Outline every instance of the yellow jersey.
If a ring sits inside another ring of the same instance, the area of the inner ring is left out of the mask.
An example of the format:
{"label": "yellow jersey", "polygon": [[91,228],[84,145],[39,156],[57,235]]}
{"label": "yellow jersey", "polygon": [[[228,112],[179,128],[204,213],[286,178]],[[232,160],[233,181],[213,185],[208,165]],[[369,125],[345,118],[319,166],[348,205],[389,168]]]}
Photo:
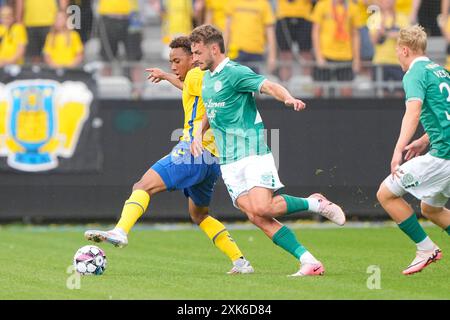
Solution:
{"label": "yellow jersey", "polygon": [[49,33],[46,38],[45,44],[43,50],[44,54],[49,55],[52,61],[56,64],[62,67],[67,67],[73,64],[76,58],[79,54],[83,52],[83,45],[80,37],[77,31],[70,30],[68,37],[66,34],[58,33],[55,35]]}
{"label": "yellow jersey", "polygon": [[226,25],[225,2],[226,1],[220,0],[206,0],[206,10],[208,10],[212,11],[212,24],[222,31],[222,33],[225,29]]}
{"label": "yellow jersey", "polygon": [[131,13],[133,4],[130,0],[99,0],[98,11],[99,15],[128,15]]}
{"label": "yellow jersey", "polygon": [[277,19],[290,18],[307,18],[311,14],[312,6],[312,0],[278,0],[277,3]]}
{"label": "yellow jersey", "polygon": [[[203,117],[206,111],[201,95],[204,71],[197,67],[188,72],[184,81],[182,96],[183,107],[185,116],[184,122],[183,135],[181,139],[183,141],[191,142],[195,134],[201,125]],[[211,128],[204,134],[203,141],[203,147],[214,155],[218,155],[215,144],[213,134]]]}
{"label": "yellow jersey", "polygon": [[55,21],[58,8],[57,0],[25,0],[24,5],[24,22],[25,26],[30,27],[48,27],[53,25]]}
{"label": "yellow jersey", "polygon": [[[333,8],[334,0],[320,0],[315,6],[312,14],[310,18],[311,21],[320,25],[319,37],[320,47],[323,56],[327,59],[341,61],[347,61],[353,59],[352,44],[352,34],[353,28],[359,28],[363,25],[359,15],[358,7],[351,0],[346,7],[342,4],[337,4],[335,8]],[[342,28],[340,29],[337,22],[337,17],[340,17],[343,21]]]}
{"label": "yellow jersey", "polygon": [[226,15],[231,18],[231,29],[230,42],[239,50],[254,54],[262,54],[265,52],[266,42],[266,27],[275,23],[275,17],[271,6],[268,0],[236,0],[234,1],[227,2],[226,11]]}
{"label": "yellow jersey", "polygon": [[163,42],[167,44],[175,37],[183,35],[189,35],[193,28],[192,17],[193,13],[193,9],[192,0],[164,0],[165,11],[162,18],[162,24]]}
{"label": "yellow jersey", "polygon": [[[28,42],[27,34],[24,25],[20,24],[14,24],[8,29],[4,26],[0,24],[0,60],[4,60],[13,58],[16,54],[19,46],[26,46]],[[18,62],[18,64],[23,64],[24,60],[22,57]]]}
{"label": "yellow jersey", "polygon": [[412,12],[413,6],[413,0],[396,0],[396,12],[399,13],[404,14],[409,16]]}
{"label": "yellow jersey", "polygon": [[[374,64],[378,64],[399,65],[398,59],[396,53],[397,39],[391,38],[387,38],[384,42],[379,44],[375,44],[375,53],[372,61]],[[384,26],[386,30],[393,28],[395,22],[395,27],[399,29],[409,26],[409,17],[403,14],[397,13],[395,17],[395,21],[393,17],[386,17],[385,20]],[[381,27],[382,19],[380,12],[374,14],[373,21],[370,25],[369,30],[371,34],[376,34],[377,30]]]}

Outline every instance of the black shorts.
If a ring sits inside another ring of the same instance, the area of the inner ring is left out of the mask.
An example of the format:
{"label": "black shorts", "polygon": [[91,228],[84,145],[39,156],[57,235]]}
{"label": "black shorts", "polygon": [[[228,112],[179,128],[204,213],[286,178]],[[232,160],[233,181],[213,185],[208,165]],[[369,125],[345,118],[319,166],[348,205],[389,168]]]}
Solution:
{"label": "black shorts", "polygon": [[[133,57],[134,53],[129,49],[134,46],[127,45],[128,35],[129,19],[125,19],[106,16],[101,16],[100,27],[101,51],[101,56],[104,61],[110,61],[117,57],[119,44],[121,41],[125,46],[127,59],[131,60],[129,56]],[[140,44],[139,47],[140,50]]]}
{"label": "black shorts", "polygon": [[42,51],[44,47],[47,35],[50,31],[50,27],[27,27],[26,30],[27,31],[28,43],[26,51],[26,57],[37,57],[42,55]]}
{"label": "black shorts", "polygon": [[[374,67],[373,78],[374,81],[380,80],[385,81],[402,81],[404,75],[403,71],[399,65],[380,65]],[[382,76],[381,79],[378,79],[378,71],[377,67],[381,67]]]}
{"label": "black shorts", "polygon": [[313,74],[313,79],[316,81],[331,81],[335,80],[340,81],[352,81],[354,77],[352,66],[352,60],[346,61],[339,61],[326,59],[328,63],[333,64],[333,66],[325,67],[324,68],[314,67]]}
{"label": "black shorts", "polygon": [[278,45],[281,51],[288,51],[292,50],[293,43],[297,43],[300,51],[310,51],[312,47],[311,30],[312,32],[312,23],[302,18],[285,18],[277,21],[276,26],[276,37]]}
{"label": "black shorts", "polygon": [[142,37],[142,33],[139,31],[135,31],[137,32],[132,32],[128,33],[128,36],[125,44],[126,50],[127,59],[130,61],[134,62],[139,61],[142,59],[143,55],[142,48],[141,49]]}

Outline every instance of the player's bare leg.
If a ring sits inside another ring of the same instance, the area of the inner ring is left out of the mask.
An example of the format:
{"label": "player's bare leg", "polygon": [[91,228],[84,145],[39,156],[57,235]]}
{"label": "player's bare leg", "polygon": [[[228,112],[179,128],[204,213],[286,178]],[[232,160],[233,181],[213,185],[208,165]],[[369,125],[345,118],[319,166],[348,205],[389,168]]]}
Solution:
{"label": "player's bare leg", "polygon": [[[321,262],[316,259],[308,250],[299,243],[294,233],[286,226],[285,226],[275,219],[265,214],[267,207],[261,206],[260,207],[255,198],[268,199],[274,195],[271,189],[259,188],[258,196],[253,199],[254,195],[247,194],[239,197],[236,202],[240,209],[245,212],[251,222],[259,228],[277,245],[294,256],[301,264],[300,270],[291,276],[302,276],[323,275],[325,270]],[[277,208],[284,208],[280,200],[276,202]],[[251,191],[257,188],[253,188]]]}
{"label": "player's bare leg", "polygon": [[221,222],[209,215],[209,211],[208,207],[200,207],[196,205],[190,197],[189,200],[189,213],[193,222],[199,226],[212,241],[215,246],[226,255],[229,257],[233,264],[233,268],[227,274],[246,274],[253,273],[254,270],[250,263],[244,256],[224,225]]}
{"label": "player's bare leg", "polygon": [[427,204],[422,201],[421,203],[421,207],[422,215],[431,221],[435,224],[448,232],[449,232],[450,222],[450,210],[444,207],[434,207]]}
{"label": "player's bare leg", "polygon": [[167,189],[162,179],[158,173],[152,169],[149,169],[138,182],[133,185],[133,191],[131,195],[124,205],[120,219],[115,228],[109,231],[93,230],[89,230],[85,232],[85,239],[96,242],[107,242],[112,244],[117,247],[125,247],[128,243],[127,235],[140,217],[144,214],[147,209],[151,196],[152,196]]}
{"label": "player's bare leg", "polygon": [[412,240],[416,243],[417,249],[415,258],[403,272],[403,274],[408,275],[419,272],[431,263],[441,259],[442,254],[439,248],[427,235],[417,220],[417,218],[411,206],[402,198],[392,193],[383,182],[377,193],[377,197],[380,203],[385,210],[398,225],[403,232]]}

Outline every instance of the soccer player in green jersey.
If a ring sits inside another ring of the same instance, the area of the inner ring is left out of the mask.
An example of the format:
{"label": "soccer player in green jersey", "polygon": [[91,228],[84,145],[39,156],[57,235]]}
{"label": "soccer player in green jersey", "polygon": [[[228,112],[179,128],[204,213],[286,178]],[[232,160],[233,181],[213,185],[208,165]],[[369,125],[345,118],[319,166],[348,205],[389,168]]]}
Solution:
{"label": "soccer player in green jersey", "polygon": [[[207,117],[204,117],[203,133],[210,126],[213,130],[219,155],[222,175],[234,205],[245,213],[251,222],[261,229],[274,243],[294,256],[301,264],[300,270],[292,276],[311,276],[324,274],[324,266],[305,247],[300,244],[292,231],[274,218],[302,211],[310,211],[318,213],[339,225],[345,224],[345,216],[340,207],[329,201],[322,194],[314,194],[307,198],[294,197],[286,194],[275,196],[273,192],[283,187],[279,179],[273,156],[264,139],[264,126],[256,105],[254,93],[259,92],[270,95],[297,111],[304,110],[305,104],[300,100],[296,99],[283,87],[255,73],[249,68],[231,61],[225,56],[224,41],[221,32],[209,25],[203,25],[193,30],[190,37],[194,61],[202,70],[206,70],[203,79],[202,96],[205,104]],[[191,148],[194,155],[201,154],[202,131],[198,130]]]}
{"label": "soccer player in green jersey", "polygon": [[[442,254],[440,249],[428,236],[419,223],[413,209],[402,197],[405,193],[409,193],[421,200],[421,210],[423,215],[450,234],[450,209],[444,208],[450,196],[450,75],[444,68],[428,59],[425,55],[427,37],[422,27],[417,25],[400,30],[397,46],[397,54],[401,67],[406,73],[403,79],[403,84],[406,96],[406,111],[403,118],[400,135],[393,153],[391,164],[391,175],[386,178],[380,187],[377,197],[383,207],[410,239],[416,243],[417,248],[416,257],[403,272],[406,276],[420,271],[431,263],[441,259]],[[410,143],[420,122],[426,132],[421,138]],[[420,155],[426,148],[430,145],[429,152],[424,155]],[[404,151],[406,162],[402,165]]]}

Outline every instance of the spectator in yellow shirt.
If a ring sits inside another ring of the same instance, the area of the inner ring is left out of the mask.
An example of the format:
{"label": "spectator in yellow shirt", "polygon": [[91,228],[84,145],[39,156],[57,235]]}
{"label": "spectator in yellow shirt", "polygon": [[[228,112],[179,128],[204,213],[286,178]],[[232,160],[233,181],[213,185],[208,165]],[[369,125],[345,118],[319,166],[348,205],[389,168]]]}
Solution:
{"label": "spectator in yellow shirt", "polygon": [[[401,81],[404,74],[399,64],[396,52],[397,39],[399,34],[400,29],[409,26],[409,16],[399,13],[395,11],[395,0],[378,0],[377,5],[381,8],[379,12],[375,13],[370,28],[371,39],[375,47],[375,54],[373,60],[375,67],[374,74],[374,80],[383,83],[387,81]],[[385,90],[385,95],[395,94],[400,95],[403,91]]]}
{"label": "spectator in yellow shirt", "polygon": [[421,4],[421,0],[396,0],[395,5],[395,11],[398,13],[405,15],[409,17],[409,24],[413,24],[417,23],[418,18],[418,14]]}
{"label": "spectator in yellow shirt", "polygon": [[29,46],[28,44],[26,55],[31,58],[31,62],[36,63],[42,62],[42,51],[47,34],[54,23],[59,5],[59,10],[65,11],[70,0],[16,0],[16,13],[17,17],[16,19],[19,23],[23,23],[27,29],[27,33],[29,38]]}
{"label": "spectator in yellow shirt", "polygon": [[226,14],[225,12],[226,2],[222,0],[206,0],[205,6],[206,10],[205,24],[210,24],[218,28],[221,32],[225,32],[226,22]]}
{"label": "spectator in yellow shirt", "polygon": [[66,25],[67,15],[65,12],[58,12],[55,23],[51,30],[47,36],[43,51],[44,53],[45,62],[52,68],[75,68],[83,61],[83,45],[79,33],[74,30],[69,30]]}
{"label": "spectator in yellow shirt", "polygon": [[[358,9],[353,1],[337,0],[321,0],[315,6],[311,18],[313,23],[312,34],[312,39],[317,67],[313,70],[313,77],[315,81],[352,81],[354,76],[353,72],[359,72],[360,68],[360,38],[359,29],[361,26]],[[352,92],[351,88],[343,88],[340,90],[341,96],[351,96]],[[323,92],[322,88],[318,86],[315,91],[315,96],[321,96]]]}
{"label": "spectator in yellow shirt", "polygon": [[[311,27],[311,23],[308,19],[312,10],[312,0],[277,0],[277,7],[276,37],[280,54],[281,65],[279,71],[279,76],[282,81],[286,81],[290,79],[292,75],[292,63],[294,56],[292,51],[294,43],[297,43],[300,53],[300,57],[307,63],[313,60],[312,52]],[[310,74],[310,68],[306,66],[303,69],[304,74]]]}
{"label": "spectator in yellow shirt", "polygon": [[264,61],[264,56],[267,52],[267,73],[273,73],[276,67],[276,41],[274,23],[275,25],[275,19],[272,7],[268,0],[235,0],[227,2],[225,11],[227,17],[224,35],[225,44],[229,50],[232,43],[239,52],[235,60],[244,65],[251,67],[255,72],[259,73],[259,64]]}
{"label": "spectator in yellow shirt", "polygon": [[15,23],[13,8],[9,6],[3,6],[0,11],[1,24],[0,27],[0,67],[4,67],[5,65],[16,64],[23,64],[23,62],[27,44],[27,35],[25,27],[21,24]]}

